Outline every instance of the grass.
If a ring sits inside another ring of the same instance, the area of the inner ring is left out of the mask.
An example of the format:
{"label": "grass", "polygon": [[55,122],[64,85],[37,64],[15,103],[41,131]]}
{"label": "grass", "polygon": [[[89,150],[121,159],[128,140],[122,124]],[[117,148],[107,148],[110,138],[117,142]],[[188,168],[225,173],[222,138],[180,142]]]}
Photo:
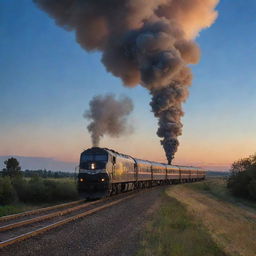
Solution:
{"label": "grass", "polygon": [[7,215],[13,214],[21,212],[26,211],[26,207],[22,206],[14,205],[7,205],[3,206],[0,206],[0,217]]}
{"label": "grass", "polygon": [[141,247],[136,256],[202,256],[219,256],[226,255],[216,244],[203,226],[189,214],[185,207],[176,199],[163,194],[162,202],[161,206],[153,220],[147,225],[141,244]]}
{"label": "grass", "polygon": [[188,184],[184,185],[188,187],[205,193],[213,196],[218,199],[235,204],[246,207],[250,207],[251,208],[256,209],[256,202],[251,200],[248,200],[241,198],[233,196],[229,191],[226,186],[226,182],[227,182],[226,178],[209,178],[203,182]]}
{"label": "grass", "polygon": [[26,211],[34,210],[35,209],[49,206],[49,204],[31,205],[26,204],[22,203],[16,203],[16,204],[1,206],[0,207],[0,217],[13,214],[20,213]]}
{"label": "grass", "polygon": [[0,217],[13,214],[19,213],[32,210],[46,207],[64,203],[70,202],[70,200],[66,200],[62,201],[58,201],[49,203],[34,203],[36,204],[29,203],[31,204],[19,202],[12,204],[8,205],[0,206]]}
{"label": "grass", "polygon": [[179,185],[170,187],[167,191],[167,193],[170,197],[174,198],[184,205],[190,214],[197,220],[202,223],[209,233],[212,238],[227,255],[238,256],[236,255],[247,256],[256,256],[256,245],[255,241],[256,233],[256,213],[255,208],[249,207],[248,203],[243,201],[242,199],[236,199],[229,194],[225,186],[225,181],[222,179],[211,179],[200,183]]}

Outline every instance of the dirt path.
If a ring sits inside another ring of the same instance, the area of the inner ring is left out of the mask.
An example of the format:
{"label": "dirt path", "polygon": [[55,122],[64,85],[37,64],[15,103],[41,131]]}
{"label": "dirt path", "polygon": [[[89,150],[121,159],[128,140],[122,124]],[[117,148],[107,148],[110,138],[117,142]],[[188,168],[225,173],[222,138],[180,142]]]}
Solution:
{"label": "dirt path", "polygon": [[140,232],[143,230],[144,226],[158,208],[161,202],[161,193],[164,188],[159,187],[143,193],[139,193],[133,198],[94,214],[83,219],[68,224],[46,233],[0,250],[0,256],[26,256],[30,255],[45,256],[93,256],[131,256],[136,252],[140,241]]}
{"label": "dirt path", "polygon": [[254,256],[256,255],[256,215],[253,209],[251,212],[249,209],[242,208],[233,204],[221,201],[206,194],[195,191],[185,186],[175,186],[167,190],[168,195],[175,198],[182,203],[186,205],[189,212],[201,220],[204,225],[206,226],[215,242],[229,255]]}

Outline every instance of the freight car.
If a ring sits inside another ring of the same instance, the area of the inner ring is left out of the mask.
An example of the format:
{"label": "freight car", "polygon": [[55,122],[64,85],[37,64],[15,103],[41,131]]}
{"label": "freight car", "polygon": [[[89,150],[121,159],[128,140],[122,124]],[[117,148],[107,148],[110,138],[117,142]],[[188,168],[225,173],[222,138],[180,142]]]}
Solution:
{"label": "freight car", "polygon": [[78,179],[78,190],[81,196],[85,198],[99,198],[135,189],[150,187],[163,184],[170,184],[190,182],[199,181],[205,179],[205,171],[199,168],[184,166],[178,166],[137,159],[127,155],[121,154],[113,150],[105,148],[93,147],[82,152],[80,159]]}

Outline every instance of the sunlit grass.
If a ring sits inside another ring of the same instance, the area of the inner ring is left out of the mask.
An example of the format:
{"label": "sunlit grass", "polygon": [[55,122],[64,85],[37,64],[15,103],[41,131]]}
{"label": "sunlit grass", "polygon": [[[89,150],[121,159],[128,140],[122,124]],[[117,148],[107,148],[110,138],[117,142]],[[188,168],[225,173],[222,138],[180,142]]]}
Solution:
{"label": "sunlit grass", "polygon": [[209,178],[203,182],[188,184],[184,185],[190,188],[201,191],[202,192],[207,193],[221,200],[236,204],[242,204],[245,206],[251,207],[256,209],[256,202],[240,198],[233,196],[227,188],[226,183],[227,182],[226,178]]}
{"label": "sunlit grass", "polygon": [[185,206],[189,213],[202,223],[208,231],[212,238],[228,255],[233,256],[241,255],[242,256],[255,256],[256,248],[255,238],[256,236],[256,225],[255,221],[256,217],[256,213],[255,209],[250,207],[247,203],[239,199],[239,201],[231,196],[226,189],[225,182],[222,180],[215,180],[208,180],[204,182],[195,184],[187,184],[171,187],[167,190],[167,194],[171,197],[176,199]]}
{"label": "sunlit grass", "polygon": [[147,226],[142,238],[141,247],[136,256],[202,256],[220,256],[225,255],[212,240],[210,236],[203,226],[190,215],[182,204],[175,199],[164,194],[163,197],[161,206],[153,220]]}

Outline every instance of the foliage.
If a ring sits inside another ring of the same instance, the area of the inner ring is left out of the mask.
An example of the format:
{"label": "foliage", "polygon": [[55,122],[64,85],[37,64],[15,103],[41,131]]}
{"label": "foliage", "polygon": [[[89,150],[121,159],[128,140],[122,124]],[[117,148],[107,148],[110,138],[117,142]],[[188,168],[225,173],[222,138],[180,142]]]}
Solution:
{"label": "foliage", "polygon": [[3,170],[3,176],[6,176],[13,177],[21,175],[21,168],[17,159],[12,157],[8,159],[9,160],[4,161],[5,166],[6,166]]}
{"label": "foliage", "polygon": [[256,200],[256,154],[254,155],[240,160],[233,163],[230,171],[231,173],[228,179],[227,184],[228,189],[229,189],[234,196],[242,197],[250,199]]}
{"label": "foliage", "polygon": [[61,201],[73,200],[78,199],[78,194],[74,180],[64,181],[58,180],[44,179],[40,177],[35,176],[30,179],[29,180],[20,176],[12,178],[6,177],[0,178],[0,204],[4,205],[12,203],[17,199],[21,202],[28,203],[45,203]]}
{"label": "foliage", "polygon": [[9,177],[2,177],[4,178],[0,178],[0,205],[4,205],[12,203],[15,201],[16,201],[17,197],[16,192],[12,185],[11,180]]}
{"label": "foliage", "polygon": [[61,178],[68,178],[75,177],[75,174],[70,172],[64,172],[60,171],[56,172],[49,170],[42,170],[38,169],[40,170],[26,170],[23,172],[23,176],[25,177],[29,177],[38,176],[44,178],[56,178],[54,179]]}

